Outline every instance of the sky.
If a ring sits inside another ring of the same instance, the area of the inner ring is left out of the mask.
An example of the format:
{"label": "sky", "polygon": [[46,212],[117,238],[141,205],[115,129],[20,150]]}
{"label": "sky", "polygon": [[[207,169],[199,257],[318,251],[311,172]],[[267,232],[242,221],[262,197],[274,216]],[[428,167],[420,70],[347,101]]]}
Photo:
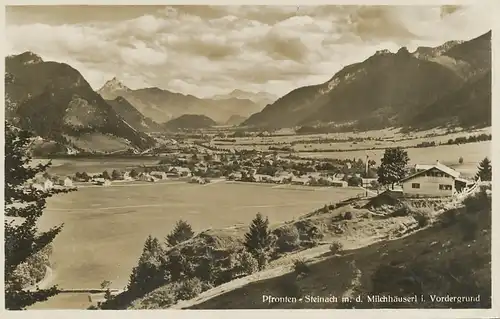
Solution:
{"label": "sky", "polygon": [[7,54],[16,54],[31,50],[47,61],[65,62],[78,69],[96,91],[109,79],[116,77],[130,88],[156,87],[186,94],[204,97],[228,93],[235,89],[253,92],[265,92],[281,96],[298,87],[322,83],[328,80],[344,66],[363,61],[378,50],[385,49],[395,52],[404,45],[412,52],[419,46],[436,46],[450,40],[468,40],[487,32],[491,27],[488,8],[481,6],[344,6],[338,5],[320,6],[188,6],[6,6],[6,40]]}

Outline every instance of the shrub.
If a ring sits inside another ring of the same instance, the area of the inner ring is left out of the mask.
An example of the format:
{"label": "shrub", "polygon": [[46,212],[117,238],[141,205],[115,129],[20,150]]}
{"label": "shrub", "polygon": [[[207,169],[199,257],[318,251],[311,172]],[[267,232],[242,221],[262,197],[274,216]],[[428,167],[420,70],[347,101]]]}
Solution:
{"label": "shrub", "polygon": [[337,241],[333,241],[329,248],[331,253],[336,254],[340,253],[343,249],[343,244]]}
{"label": "shrub", "polygon": [[282,227],[279,231],[277,235],[277,239],[276,244],[279,252],[288,252],[293,251],[300,246],[300,236],[299,232],[296,227],[292,225],[293,226],[288,226]]}
{"label": "shrub", "polygon": [[347,180],[348,186],[356,187],[361,186],[362,186],[362,178],[356,176],[352,176]]}
{"label": "shrub", "polygon": [[463,164],[464,160],[463,157],[460,157],[458,161],[459,164]]}
{"label": "shrub", "polygon": [[348,211],[344,214],[344,220],[351,220],[353,219],[353,215],[352,212]]}
{"label": "shrub", "polygon": [[474,213],[491,210],[491,199],[488,195],[485,189],[482,189],[481,191],[464,199],[463,202],[466,208],[467,213]]}
{"label": "shrub", "polygon": [[172,291],[168,290],[162,290],[157,290],[152,292],[144,297],[141,301],[140,307],[137,309],[152,309],[165,308],[173,305],[176,301]]}
{"label": "shrub", "polygon": [[247,275],[251,274],[255,272],[259,269],[259,264],[252,254],[247,251],[242,251],[235,256],[235,261],[236,263],[234,267],[234,272],[237,276],[240,275]]}
{"label": "shrub", "polygon": [[191,278],[181,281],[177,288],[175,292],[176,298],[178,300],[188,300],[193,298],[200,294],[200,293],[204,290],[205,286],[202,281],[199,278],[195,277]]}
{"label": "shrub", "polygon": [[420,208],[412,209],[411,214],[417,222],[419,227],[421,228],[427,226],[432,223],[433,219],[433,210],[429,208],[425,207]]}
{"label": "shrub", "polygon": [[167,235],[166,239],[167,243],[171,246],[174,246],[191,238],[195,235],[190,224],[185,221],[181,220],[179,220],[176,225],[171,234]]}
{"label": "shrub", "polygon": [[296,259],[298,260],[294,260],[294,270],[297,275],[305,275],[309,274],[311,270],[310,269],[309,265],[307,264],[305,260],[301,259]]}

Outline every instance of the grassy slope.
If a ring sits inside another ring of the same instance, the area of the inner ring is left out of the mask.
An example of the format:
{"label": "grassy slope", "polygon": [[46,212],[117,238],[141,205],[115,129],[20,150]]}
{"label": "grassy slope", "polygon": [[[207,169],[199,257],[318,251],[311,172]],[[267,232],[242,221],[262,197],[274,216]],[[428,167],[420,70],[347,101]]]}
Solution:
{"label": "grassy slope", "polygon": [[[482,293],[481,306],[488,303],[487,296],[491,294],[491,213],[467,213],[468,217],[477,221],[478,229],[476,240],[464,241],[463,223],[457,223],[447,227],[438,223],[433,226],[398,240],[375,243],[369,246],[345,252],[342,256],[325,256],[324,260],[311,264],[309,275],[299,280],[289,267],[289,273],[277,277],[250,283],[238,289],[227,291],[207,300],[186,304],[184,308],[197,309],[321,308],[355,307],[360,308],[383,307],[416,307],[441,308],[463,306],[467,305],[453,305],[442,303],[432,303],[429,299],[428,294],[463,296],[472,296]],[[290,296],[294,293],[298,296],[312,295],[317,296],[363,296],[376,293],[380,294],[403,295],[423,294],[427,296],[426,302],[419,304],[373,304],[366,302],[348,305],[342,305],[334,303],[277,303],[271,304],[262,302],[262,295],[283,296]],[[385,267],[375,284],[372,275],[381,266]]]}

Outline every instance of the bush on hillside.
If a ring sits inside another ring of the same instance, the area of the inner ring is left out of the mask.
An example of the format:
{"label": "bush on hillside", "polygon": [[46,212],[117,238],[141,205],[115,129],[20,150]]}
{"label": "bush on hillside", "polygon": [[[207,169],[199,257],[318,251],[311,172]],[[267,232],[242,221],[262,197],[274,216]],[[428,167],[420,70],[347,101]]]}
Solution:
{"label": "bush on hillside", "polygon": [[244,250],[244,251],[237,253],[234,257],[235,263],[233,267],[233,272],[235,276],[249,275],[259,270],[259,265],[257,259],[249,252]]}
{"label": "bush on hillside", "polygon": [[299,232],[295,226],[291,225],[289,226],[287,225],[277,230],[276,235],[277,237],[276,244],[278,252],[284,253],[293,251],[300,247],[300,236]]}
{"label": "bush on hillside", "polygon": [[425,227],[431,224],[433,220],[433,210],[427,207],[423,207],[419,208],[416,208],[411,211],[411,216],[417,221],[418,225],[420,228]]}
{"label": "bush on hillside", "polygon": [[177,300],[189,300],[195,297],[208,288],[199,278],[195,277],[181,281],[177,287],[175,294]]}
{"label": "bush on hillside", "polygon": [[163,288],[146,295],[140,302],[140,304],[138,307],[134,307],[134,309],[140,309],[144,310],[149,309],[154,310],[152,309],[166,308],[176,303],[176,298],[174,292],[169,289],[163,289]]}
{"label": "bush on hillside", "polygon": [[463,200],[463,204],[465,205],[467,213],[475,213],[492,210],[491,209],[491,197],[486,193],[486,189],[484,188],[478,192],[468,197]]}
{"label": "bush on hillside", "polygon": [[347,211],[344,215],[344,220],[351,220],[353,219],[353,215],[351,211]]}
{"label": "bush on hillside", "polygon": [[329,248],[331,253],[333,254],[337,254],[341,252],[342,252],[343,248],[343,244],[337,241],[333,241]]}
{"label": "bush on hillside", "polygon": [[296,259],[298,260],[294,260],[294,270],[297,275],[308,275],[310,272],[311,271],[309,266],[306,262],[305,260],[301,259]]}
{"label": "bush on hillside", "polygon": [[166,241],[170,246],[174,246],[182,242],[186,241],[190,239],[194,236],[194,233],[190,224],[185,221],[181,220],[179,220],[176,224],[176,225],[172,232],[166,237]]}

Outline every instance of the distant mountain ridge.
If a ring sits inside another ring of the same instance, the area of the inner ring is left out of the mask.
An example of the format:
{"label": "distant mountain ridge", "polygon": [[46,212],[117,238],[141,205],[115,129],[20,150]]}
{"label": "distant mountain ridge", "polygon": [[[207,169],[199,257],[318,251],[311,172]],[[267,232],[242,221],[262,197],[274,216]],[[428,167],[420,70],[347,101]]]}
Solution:
{"label": "distant mountain ridge", "polygon": [[245,99],[250,100],[259,105],[265,106],[272,103],[277,100],[278,97],[272,94],[265,92],[259,92],[257,93],[244,91],[242,90],[236,89],[227,94],[214,95],[213,99],[220,100],[235,98],[240,99]]}
{"label": "distant mountain ridge", "polygon": [[[92,151],[112,148],[127,149],[147,148],[155,143],[153,138],[135,129],[116,113],[113,109],[100,95],[93,91],[89,84],[77,70],[66,64],[49,61],[45,62],[42,58],[31,52],[27,52],[6,57],[5,89],[6,119],[21,127],[33,131],[41,137],[58,142],[69,147],[86,151]],[[103,147],[92,145],[92,141],[98,140]]]}
{"label": "distant mountain ridge", "polygon": [[[362,62],[346,66],[325,83],[295,89],[261,111],[249,117],[242,125],[265,128],[282,128],[309,125],[348,125],[358,129],[377,129],[392,126],[402,126],[410,124],[415,128],[426,126],[428,119],[432,118],[432,114],[422,114],[422,112],[432,112],[430,106],[446,97],[447,101],[453,101],[448,95],[464,91],[468,85],[487,85],[487,80],[475,82],[491,69],[491,31],[470,41],[449,41],[435,48],[421,47],[411,54],[404,46],[396,53],[392,53],[387,50],[381,50]],[[470,102],[468,107],[462,104],[461,117],[474,112],[474,103]],[[491,117],[468,121],[468,125],[491,123]],[[441,118],[437,123],[457,123],[455,119],[450,115]],[[491,87],[473,91],[491,95]],[[488,98],[480,97],[481,103],[486,103]],[[483,111],[483,116],[489,115]]]}
{"label": "distant mountain ridge", "polygon": [[179,117],[166,122],[163,126],[168,130],[174,131],[186,129],[190,130],[195,129],[202,129],[209,128],[218,124],[215,121],[208,117],[204,115],[194,114],[184,114]]}
{"label": "distant mountain ridge", "polygon": [[116,77],[106,83],[97,92],[106,99],[111,100],[119,96],[123,97],[145,116],[155,120],[158,123],[165,122],[178,117],[184,114],[194,114],[205,115],[220,123],[224,123],[233,115],[238,115],[247,117],[256,112],[260,111],[265,105],[259,105],[249,99],[243,99],[234,97],[230,97],[226,99],[203,99],[190,95],[186,95],[165,90],[155,87],[145,88],[133,90],[125,86]]}

